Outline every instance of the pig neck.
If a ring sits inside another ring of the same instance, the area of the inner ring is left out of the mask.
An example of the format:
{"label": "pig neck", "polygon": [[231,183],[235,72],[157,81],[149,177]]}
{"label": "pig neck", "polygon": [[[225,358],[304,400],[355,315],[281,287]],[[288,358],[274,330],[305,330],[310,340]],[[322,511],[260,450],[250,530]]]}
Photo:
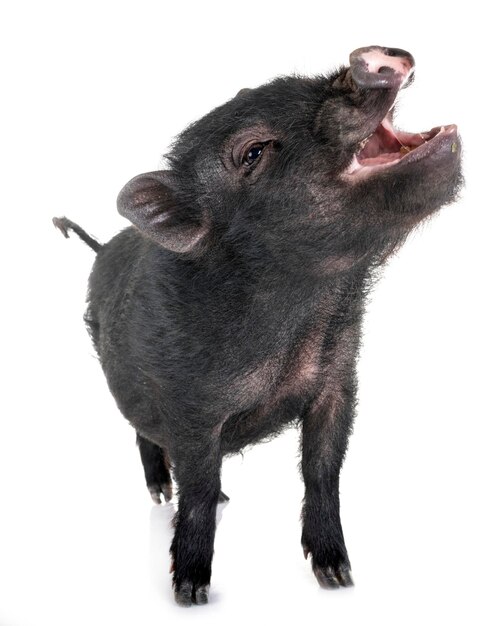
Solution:
{"label": "pig neck", "polygon": [[219,256],[204,263],[183,260],[183,274],[190,279],[180,286],[184,290],[188,284],[193,293],[195,289],[200,296],[192,306],[201,307],[206,320],[224,333],[233,335],[235,340],[241,338],[253,344],[256,340],[264,346],[269,344],[273,350],[277,348],[282,339],[288,344],[306,331],[315,327],[321,328],[333,317],[342,328],[360,321],[370,273],[368,264],[327,277],[307,276],[284,271],[269,264],[256,264],[252,266],[236,257],[226,258]]}

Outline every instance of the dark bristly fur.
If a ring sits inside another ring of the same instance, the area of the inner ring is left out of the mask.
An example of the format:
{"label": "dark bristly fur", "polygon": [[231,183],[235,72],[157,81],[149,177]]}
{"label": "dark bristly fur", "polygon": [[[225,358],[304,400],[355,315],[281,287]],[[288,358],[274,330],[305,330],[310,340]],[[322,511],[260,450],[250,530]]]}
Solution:
{"label": "dark bristly fur", "polygon": [[350,69],[342,68],[328,77],[282,77],[258,88],[241,90],[236,97],[184,130],[167,158],[167,170],[138,176],[125,186],[118,198],[118,209],[135,224],[102,246],[65,217],[54,221],[66,236],[70,227],[98,253],[90,279],[86,320],[110,388],[121,411],[136,429],[147,484],[155,502],[171,496],[171,470],[178,484],[179,502],[172,548],[173,582],[177,601],[183,605],[207,602],[211,571],[217,502],[222,499],[220,475],[223,456],[280,433],[286,425],[297,421],[301,427],[302,473],[306,488],[303,509],[302,545],[320,584],[326,588],[353,584],[339,513],[339,475],[352,426],[356,396],[356,362],[365,297],[375,271],[419,222],[455,198],[461,182],[460,151],[447,150],[352,181],[343,175],[361,141],[371,134],[395,101],[397,83],[379,89],[355,86]]}

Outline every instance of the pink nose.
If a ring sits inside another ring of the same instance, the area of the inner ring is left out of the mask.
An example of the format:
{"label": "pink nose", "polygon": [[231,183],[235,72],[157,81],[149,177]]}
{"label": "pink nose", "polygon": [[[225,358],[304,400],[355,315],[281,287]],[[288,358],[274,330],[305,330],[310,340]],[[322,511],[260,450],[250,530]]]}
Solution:
{"label": "pink nose", "polygon": [[408,80],[412,74],[415,63],[412,55],[405,50],[375,46],[358,48],[350,54],[350,60],[351,74],[358,87],[365,89],[373,89],[377,88],[386,89],[400,89]]}

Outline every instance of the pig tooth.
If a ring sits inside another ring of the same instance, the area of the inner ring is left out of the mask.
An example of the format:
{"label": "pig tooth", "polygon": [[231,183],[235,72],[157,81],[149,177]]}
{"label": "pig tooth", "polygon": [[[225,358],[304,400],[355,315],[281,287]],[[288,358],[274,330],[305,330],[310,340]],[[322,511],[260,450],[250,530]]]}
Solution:
{"label": "pig tooth", "polygon": [[363,149],[371,137],[373,135],[369,135],[369,136],[362,140],[359,145],[361,149]]}

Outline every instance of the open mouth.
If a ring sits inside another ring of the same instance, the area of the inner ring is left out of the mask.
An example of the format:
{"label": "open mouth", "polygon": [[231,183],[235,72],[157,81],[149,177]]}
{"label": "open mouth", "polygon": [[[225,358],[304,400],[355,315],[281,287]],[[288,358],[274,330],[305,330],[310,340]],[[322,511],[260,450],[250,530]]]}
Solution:
{"label": "open mouth", "polygon": [[380,170],[394,166],[400,163],[413,162],[445,150],[455,153],[459,152],[459,143],[456,125],[452,125],[436,127],[427,132],[417,133],[409,133],[394,129],[388,113],[372,134],[361,143],[360,149],[354,156],[345,173],[350,176],[366,176]]}

